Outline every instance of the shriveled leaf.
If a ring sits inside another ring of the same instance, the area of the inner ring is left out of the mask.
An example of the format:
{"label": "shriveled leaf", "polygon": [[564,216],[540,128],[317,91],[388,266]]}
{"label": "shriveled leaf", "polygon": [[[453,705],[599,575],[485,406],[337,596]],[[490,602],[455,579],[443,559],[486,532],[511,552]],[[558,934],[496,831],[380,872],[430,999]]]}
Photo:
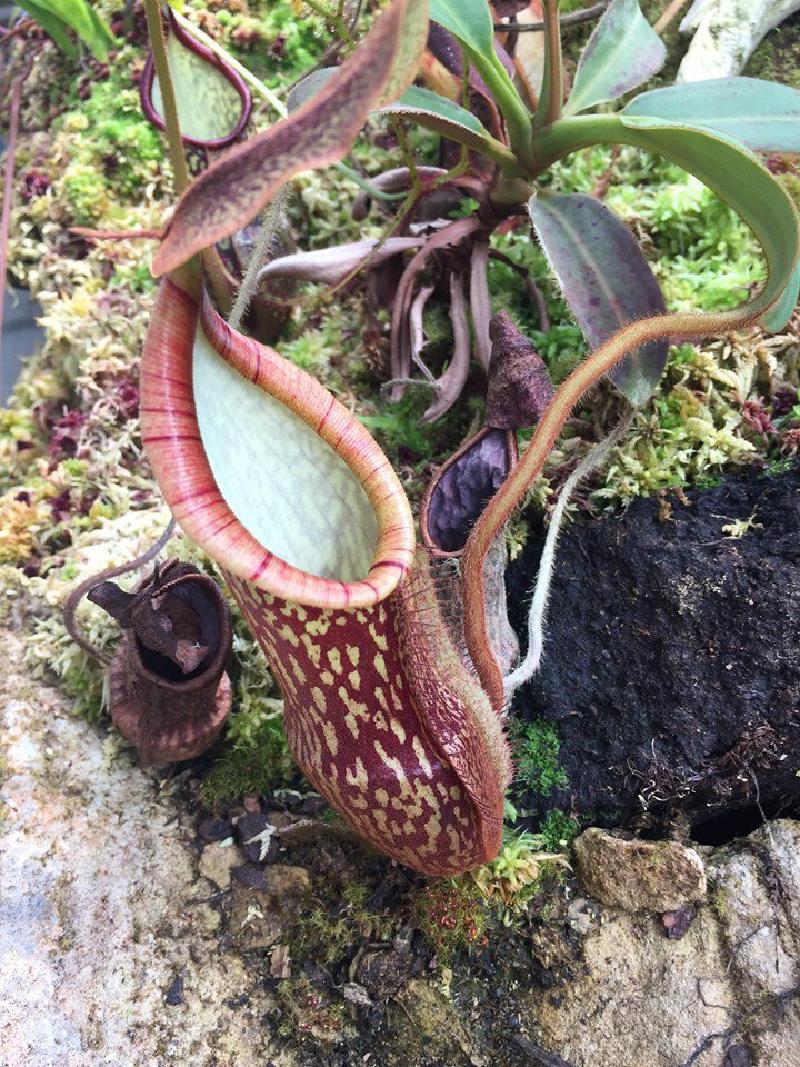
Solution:
{"label": "shriveled leaf", "polygon": [[386,105],[407,88],[416,74],[417,60],[425,45],[427,25],[427,0],[396,0],[373,24],[372,28],[343,66],[318,94],[287,118],[223,156],[196,179],[180,199],[152,268],[156,276],[175,269],[196,253],[241,228],[264,207],[285,182],[298,172],[335,163],[348,152],[370,110]]}
{"label": "shriveled leaf", "polygon": [[437,472],[429,489],[427,505],[424,518],[425,524],[424,536],[431,545],[444,552],[458,552],[463,549],[471,528],[482,512],[487,502],[496,492],[507,476],[512,462],[508,447],[508,434],[505,430],[486,428],[476,435]]}
{"label": "shriveled leaf", "polygon": [[644,82],[660,69],[667,57],[664,44],[641,13],[637,0],[613,0],[592,33],[580,59],[571,94],[564,109],[565,114],[575,114],[602,102],[614,100]]}
{"label": "shriveled leaf", "polygon": [[429,90],[412,85],[396,102],[383,109],[384,112],[392,113],[416,122],[493,159],[511,166],[515,165],[515,157],[501,142],[492,137],[476,116],[459,105]]}
{"label": "shriveled leaf", "polygon": [[279,258],[267,264],[259,273],[259,283],[271,278],[279,277],[335,285],[342,281],[361,264],[368,261],[370,266],[377,266],[393,256],[407,250],[419,248],[423,238],[400,237],[387,239],[381,245],[377,239],[367,239],[329,248],[297,253]]}
{"label": "shriveled leaf", "polygon": [[[566,300],[592,349],[597,347],[629,322],[666,311],[663,295],[650,267],[633,235],[601,201],[593,197],[576,194],[551,194],[543,192],[530,200],[529,211],[536,233]],[[658,383],[665,365],[668,349],[667,341],[654,341],[630,354],[612,371],[611,378],[634,405],[639,406],[647,401]]]}
{"label": "shriveled leaf", "polygon": [[[251,108],[250,92],[238,73],[226,65],[206,47],[186,33],[177,21],[171,18],[166,44],[170,72],[176,97],[181,135],[186,142],[200,146],[218,148],[227,145],[239,135],[249,119]],[[143,110],[162,130],[165,124],[161,89],[150,58],[144,72],[141,87]]]}
{"label": "shriveled leaf", "polygon": [[796,308],[800,297],[800,264],[797,265],[792,276],[781,297],[762,318],[762,325],[769,332],[776,333],[785,328]]}
{"label": "shriveled leaf", "polygon": [[800,91],[777,83],[745,77],[733,77],[681,84],[644,93],[632,100],[623,110],[623,115],[645,119],[650,117],[719,131],[755,150],[765,151],[800,152]]}
{"label": "shriveled leaf", "polygon": [[450,276],[450,317],[453,333],[453,347],[448,366],[436,381],[438,395],[431,405],[424,411],[421,422],[433,422],[448,411],[459,397],[467,379],[470,360],[470,336],[463,276],[453,271]]}
{"label": "shriveled leaf", "polygon": [[544,159],[550,161],[561,158],[576,150],[600,143],[629,144],[669,159],[704,182],[747,223],[760,243],[767,262],[768,278],[760,293],[750,303],[756,312],[767,313],[782,296],[794,273],[800,251],[800,233],[796,211],[789,195],[752,152],[719,132],[697,129],[664,120],[642,119],[637,116],[602,116],[554,123],[540,139],[539,147]]}

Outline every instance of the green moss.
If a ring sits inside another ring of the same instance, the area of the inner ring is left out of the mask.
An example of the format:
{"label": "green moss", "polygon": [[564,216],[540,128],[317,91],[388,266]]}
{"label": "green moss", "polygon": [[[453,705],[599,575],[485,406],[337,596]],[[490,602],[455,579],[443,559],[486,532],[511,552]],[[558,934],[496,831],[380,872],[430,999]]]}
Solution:
{"label": "green moss", "polygon": [[580,822],[559,809],[554,809],[548,813],[539,828],[538,834],[542,839],[545,848],[551,851],[562,851],[567,850],[581,829]]}
{"label": "green moss", "polygon": [[439,880],[427,883],[412,897],[411,914],[413,925],[421,931],[437,953],[441,962],[446,963],[456,955],[484,943],[488,912],[480,890],[471,879],[465,877]]}
{"label": "green moss", "polygon": [[549,796],[554,790],[566,787],[569,779],[559,761],[560,741],[555,725],[541,718],[529,722],[516,723],[512,737],[517,769],[517,778],[520,785],[542,796]]}
{"label": "green moss", "polygon": [[200,796],[204,805],[212,811],[252,793],[264,794],[280,785],[285,785],[291,771],[291,763],[280,719],[270,719],[254,732],[249,743],[231,746],[216,763],[200,787]]}

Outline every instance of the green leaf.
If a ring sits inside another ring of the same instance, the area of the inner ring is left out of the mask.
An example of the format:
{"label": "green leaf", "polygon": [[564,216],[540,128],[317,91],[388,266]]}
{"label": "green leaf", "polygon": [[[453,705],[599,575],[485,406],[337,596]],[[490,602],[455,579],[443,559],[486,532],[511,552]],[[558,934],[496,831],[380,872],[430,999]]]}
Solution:
{"label": "green leaf", "polygon": [[622,113],[626,117],[651,118],[676,122],[717,131],[740,141],[751,149],[765,151],[800,152],[800,91],[774,82],[742,77],[734,77],[683,84],[643,93],[628,103]]}
{"label": "green leaf", "polygon": [[[590,347],[595,349],[629,322],[665,312],[666,306],[658,283],[636,240],[626,226],[598,199],[590,196],[541,192],[529,201],[529,213],[538,238],[569,306],[575,316]],[[625,357],[609,376],[633,405],[640,406],[647,401],[658,384],[666,362],[669,344],[665,340],[652,342]]]}
{"label": "green leaf", "polygon": [[623,115],[595,115],[558,121],[541,133],[538,144],[542,165],[549,164],[576,150],[598,144],[629,144],[667,158],[703,181],[748,224],[762,247],[767,262],[768,278],[761,292],[750,305],[764,314],[781,298],[794,273],[800,251],[800,233],[797,215],[791,198],[755,155],[735,141],[720,133],[652,119]]}
{"label": "green leaf", "polygon": [[516,168],[516,160],[510,150],[488,132],[476,116],[456,103],[432,91],[412,85],[397,101],[382,110],[416,122],[503,164],[508,168]]}
{"label": "green leaf", "polygon": [[74,58],[78,56],[78,48],[69,35],[70,31],[68,26],[61,20],[32,0],[21,0],[21,6],[37,21],[39,25],[52,39],[67,56]]}
{"label": "green leaf", "polygon": [[667,56],[664,44],[641,13],[637,0],[613,0],[592,33],[580,59],[571,94],[564,108],[564,115],[575,114],[602,102],[615,100],[645,81],[661,68]]}
{"label": "green leaf", "polygon": [[[114,38],[106,24],[85,0],[20,0],[21,6],[37,19],[45,30],[63,47],[67,28],[75,31],[99,61],[104,62],[108,60],[108,50],[114,43]],[[43,19],[50,23],[48,27]],[[59,25],[52,20],[58,20]]]}
{"label": "green leaf", "polygon": [[448,30],[473,52],[483,56],[487,59],[494,59],[494,36],[492,18],[487,0],[430,0],[430,18]]}
{"label": "green leaf", "polygon": [[152,266],[155,277],[174,270],[200,251],[243,227],[270,202],[277,191],[293,176],[302,171],[326,166],[341,160],[349,150],[370,111],[390,104],[412,83],[426,42],[428,22],[428,0],[395,0],[373,23],[366,36],[327,84],[300,109],[256,136],[227,152],[194,180],[179,201]]}
{"label": "green leaf", "polygon": [[785,328],[796,308],[800,297],[800,264],[798,264],[780,299],[776,302],[762,318],[762,325],[768,332],[775,333],[779,332]]}

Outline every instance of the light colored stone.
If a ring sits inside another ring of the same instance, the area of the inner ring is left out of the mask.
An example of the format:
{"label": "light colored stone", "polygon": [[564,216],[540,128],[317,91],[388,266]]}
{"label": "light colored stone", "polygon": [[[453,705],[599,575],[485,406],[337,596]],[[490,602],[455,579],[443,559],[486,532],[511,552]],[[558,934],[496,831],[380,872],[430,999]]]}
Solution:
{"label": "light colored stone", "polygon": [[[260,1067],[271,1061],[288,1064],[261,1023],[273,1003],[260,982],[235,955],[219,956],[216,911],[204,903],[208,885],[196,882],[192,827],[176,805],[159,796],[157,785],[125,755],[109,760],[97,731],[69,714],[69,702],[45,687],[32,684],[20,667],[22,641],[0,632],[0,654],[4,666],[0,698],[0,1063],[5,1067],[161,1067],[169,1065]],[[166,1007],[164,996],[177,976],[183,976],[183,1004]]]}
{"label": "light colored stone", "polygon": [[575,842],[576,867],[585,890],[608,906],[631,911],[663,912],[676,910],[686,904],[701,900],[706,895],[706,878],[702,861],[697,851],[673,841],[652,841],[635,838],[629,839],[614,833],[594,828],[584,832]]}
{"label": "light colored stone", "polygon": [[244,863],[244,859],[238,848],[233,845],[222,842],[211,842],[204,847],[200,857],[199,866],[199,873],[210,880],[217,887],[222,890],[229,888],[231,879],[231,871],[233,867],[238,866]]}
{"label": "light colored stone", "polygon": [[521,1012],[527,1030],[543,1048],[558,1054],[573,1067],[685,1067],[721,1067],[728,1046],[743,1043],[749,1050],[753,1067],[800,1067],[800,1000],[795,992],[800,984],[800,822],[775,821],[744,839],[718,849],[705,849],[709,896],[680,940],[668,940],[656,916],[619,910],[603,910],[600,922],[592,927],[570,971],[570,979],[558,987],[556,996],[533,989],[521,995],[529,1007]]}
{"label": "light colored stone", "polygon": [[689,82],[735,76],[740,74],[752,54],[769,31],[777,26],[790,15],[800,9],[800,0],[696,0],[680,24],[681,32],[694,34],[691,44],[679,67],[676,82]]}

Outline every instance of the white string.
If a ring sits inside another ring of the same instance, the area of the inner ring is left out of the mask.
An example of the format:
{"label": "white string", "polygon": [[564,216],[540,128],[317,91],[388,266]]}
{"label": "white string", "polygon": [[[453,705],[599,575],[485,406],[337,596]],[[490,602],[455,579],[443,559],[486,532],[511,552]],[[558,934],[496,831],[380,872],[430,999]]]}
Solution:
{"label": "white string", "polygon": [[604,460],[608,453],[626,434],[632,422],[634,411],[623,417],[611,433],[586,455],[566,481],[561,491],[552,515],[540,562],[528,619],[528,647],[525,658],[517,668],[504,678],[504,692],[506,700],[538,671],[542,655],[544,639],[544,627],[553,573],[557,543],[569,499],[579,483]]}

